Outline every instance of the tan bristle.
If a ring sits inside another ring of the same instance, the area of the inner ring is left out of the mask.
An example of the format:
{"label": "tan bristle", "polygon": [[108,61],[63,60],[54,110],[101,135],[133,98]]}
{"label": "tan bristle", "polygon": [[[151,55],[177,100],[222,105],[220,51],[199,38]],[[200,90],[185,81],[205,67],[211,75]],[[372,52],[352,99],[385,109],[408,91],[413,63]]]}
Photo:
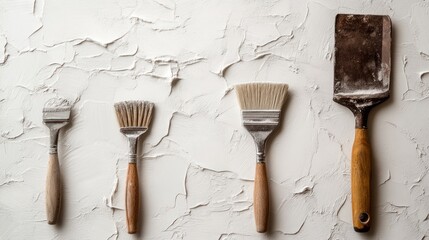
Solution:
{"label": "tan bristle", "polygon": [[132,119],[133,119],[132,124],[134,126],[138,126],[138,102],[133,102],[132,105],[133,112]]}
{"label": "tan bristle", "polygon": [[116,104],[114,104],[114,106],[116,114],[120,127],[123,127],[124,125],[121,115],[120,110],[120,104],[118,103]]}
{"label": "tan bristle", "polygon": [[120,111],[122,119],[123,119],[124,127],[128,125],[128,121],[126,108],[125,103],[122,103],[121,106]]}
{"label": "tan bristle", "polygon": [[249,83],[245,84],[240,84],[235,86],[236,91],[239,102],[241,109],[246,110],[281,110],[287,96],[288,86],[287,84],[271,83]]}
{"label": "tan bristle", "polygon": [[132,114],[132,106],[128,103],[130,102],[126,102],[125,101],[124,108],[126,115],[127,122],[126,126],[132,125],[132,118],[131,120]]}
{"label": "tan bristle", "polygon": [[138,102],[138,117],[137,122],[138,120],[138,125],[142,126],[140,125],[142,125],[143,117],[143,109],[144,111],[143,107],[144,103],[142,102]]}
{"label": "tan bristle", "polygon": [[120,127],[143,127],[148,128],[150,124],[152,117],[152,113],[154,105],[153,103],[145,101],[126,101],[124,102],[119,102],[114,105],[116,113]]}

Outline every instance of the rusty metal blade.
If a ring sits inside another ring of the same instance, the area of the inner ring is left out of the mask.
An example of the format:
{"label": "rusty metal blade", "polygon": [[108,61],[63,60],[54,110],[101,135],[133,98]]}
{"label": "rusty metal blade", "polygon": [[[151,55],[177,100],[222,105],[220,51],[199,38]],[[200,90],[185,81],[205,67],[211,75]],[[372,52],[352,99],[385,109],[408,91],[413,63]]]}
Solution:
{"label": "rusty metal blade", "polygon": [[334,100],[341,103],[341,99],[368,99],[381,98],[385,99],[389,96],[389,92],[391,65],[391,21],[389,16],[365,15],[358,15],[338,14],[336,18],[335,29],[335,58],[334,81]]}

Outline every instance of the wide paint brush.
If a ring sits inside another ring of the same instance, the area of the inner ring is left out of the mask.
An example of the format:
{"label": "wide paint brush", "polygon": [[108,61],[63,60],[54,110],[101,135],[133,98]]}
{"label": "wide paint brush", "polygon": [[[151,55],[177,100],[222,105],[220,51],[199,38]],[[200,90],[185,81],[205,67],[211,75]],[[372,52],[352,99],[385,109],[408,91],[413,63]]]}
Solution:
{"label": "wide paint brush", "polygon": [[282,107],[286,99],[288,88],[288,84],[266,83],[249,83],[235,86],[240,106],[242,110],[243,125],[253,137],[256,145],[256,170],[254,188],[254,214],[257,232],[267,232],[269,210],[269,195],[268,182],[265,163],[265,147],[267,139],[274,130],[279,124],[280,116]]}
{"label": "wide paint brush", "polygon": [[120,130],[128,139],[130,151],[126,187],[126,215],[127,219],[128,233],[132,234],[137,232],[137,228],[139,207],[139,188],[137,168],[136,164],[138,140],[140,136],[144,134],[148,129],[151,122],[154,105],[153,103],[145,101],[127,101],[123,102],[119,102],[114,105],[120,127]]}

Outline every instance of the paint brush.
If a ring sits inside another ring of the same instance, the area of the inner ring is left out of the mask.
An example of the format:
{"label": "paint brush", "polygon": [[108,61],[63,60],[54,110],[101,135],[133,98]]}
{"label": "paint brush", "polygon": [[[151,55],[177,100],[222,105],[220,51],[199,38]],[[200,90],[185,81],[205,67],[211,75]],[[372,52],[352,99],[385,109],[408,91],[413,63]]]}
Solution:
{"label": "paint brush", "polygon": [[136,164],[137,156],[137,147],[139,137],[144,134],[148,130],[152,117],[154,105],[153,103],[146,101],[127,101],[123,102],[119,102],[114,105],[121,132],[128,138],[129,148],[130,148],[128,169],[126,187],[126,215],[127,219],[128,233],[132,234],[137,232],[137,228],[139,205],[139,189],[138,176]]}
{"label": "paint brush", "polygon": [[58,150],[57,148],[58,144],[59,130],[68,124],[70,119],[71,106],[70,102],[65,99],[59,98],[54,98],[47,101],[43,109],[43,122],[50,130],[50,139],[49,158],[46,185],[46,205],[47,219],[49,224],[56,224],[59,215],[61,204],[61,184],[59,163],[58,156]]}
{"label": "paint brush", "polygon": [[257,232],[267,232],[267,227],[269,211],[269,193],[267,176],[265,162],[265,147],[267,139],[277,126],[278,126],[282,107],[286,99],[288,87],[288,84],[264,83],[249,83],[247,84],[240,84],[235,86],[242,114],[243,122],[244,126],[252,136],[255,142],[257,151],[255,182],[254,185],[254,214]]}

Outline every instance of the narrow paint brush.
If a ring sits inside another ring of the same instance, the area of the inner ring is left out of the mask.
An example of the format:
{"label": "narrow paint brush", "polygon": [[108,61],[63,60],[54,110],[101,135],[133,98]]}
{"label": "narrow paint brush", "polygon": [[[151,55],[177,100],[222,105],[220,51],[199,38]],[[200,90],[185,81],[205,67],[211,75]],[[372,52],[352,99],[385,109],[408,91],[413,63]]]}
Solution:
{"label": "narrow paint brush", "polygon": [[128,139],[130,149],[126,188],[126,215],[127,219],[128,233],[136,233],[137,229],[139,206],[139,188],[137,168],[136,164],[137,154],[138,138],[147,131],[151,122],[154,105],[153,103],[145,101],[127,101],[123,102],[119,102],[114,105],[118,121],[120,126],[120,130]]}
{"label": "narrow paint brush", "polygon": [[56,224],[59,214],[61,206],[61,184],[60,171],[57,148],[58,144],[59,130],[68,124],[70,119],[71,107],[70,102],[65,99],[59,98],[54,98],[47,101],[43,109],[43,122],[50,130],[50,141],[49,158],[46,185],[46,207],[47,219],[49,224]]}
{"label": "narrow paint brush", "polygon": [[240,84],[235,86],[240,106],[242,110],[243,125],[252,136],[255,142],[257,151],[255,182],[254,185],[254,214],[257,232],[267,232],[269,210],[269,193],[267,176],[265,162],[265,146],[268,138],[275,128],[279,125],[279,121],[282,107],[286,99],[288,87],[288,84],[264,83],[249,83],[247,84]]}

